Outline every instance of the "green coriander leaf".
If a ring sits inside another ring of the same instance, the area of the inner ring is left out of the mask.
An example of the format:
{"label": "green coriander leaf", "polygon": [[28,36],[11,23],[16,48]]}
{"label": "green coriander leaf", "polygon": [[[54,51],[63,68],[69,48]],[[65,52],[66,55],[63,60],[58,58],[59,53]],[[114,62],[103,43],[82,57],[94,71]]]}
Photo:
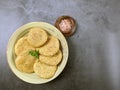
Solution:
{"label": "green coriander leaf", "polygon": [[29,51],[29,53],[30,55],[35,57],[35,58],[39,59],[39,51],[37,50],[33,50]]}

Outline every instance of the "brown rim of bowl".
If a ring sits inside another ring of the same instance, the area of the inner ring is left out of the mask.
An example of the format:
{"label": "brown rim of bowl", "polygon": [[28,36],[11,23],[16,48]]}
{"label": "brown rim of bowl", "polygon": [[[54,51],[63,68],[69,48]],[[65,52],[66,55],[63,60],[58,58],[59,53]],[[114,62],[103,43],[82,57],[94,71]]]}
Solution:
{"label": "brown rim of bowl", "polygon": [[[64,36],[68,37],[72,35],[73,35],[76,30],[76,23],[75,19],[70,16],[66,16],[65,15],[58,17],[58,18],[55,23],[55,27],[59,29],[63,34]],[[59,23],[62,22],[60,21],[64,19],[69,19],[71,21],[72,25],[72,30],[71,28],[70,32],[66,33],[62,32],[59,26]]]}

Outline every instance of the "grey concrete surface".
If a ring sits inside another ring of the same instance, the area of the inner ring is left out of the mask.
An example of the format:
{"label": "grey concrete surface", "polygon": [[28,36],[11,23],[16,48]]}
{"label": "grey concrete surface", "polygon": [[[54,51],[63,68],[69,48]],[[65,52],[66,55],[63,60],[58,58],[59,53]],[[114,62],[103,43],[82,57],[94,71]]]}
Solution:
{"label": "grey concrete surface", "polygon": [[[0,90],[120,90],[120,34],[120,0],[0,0]],[[77,22],[78,25],[76,33],[72,36],[68,38],[67,39],[69,47],[70,52],[69,59],[67,65],[61,75],[51,82],[45,84],[39,85],[34,85],[26,83],[17,78],[12,72],[9,67],[7,62],[6,55],[6,47],[9,39],[12,34],[17,28],[26,23],[34,21],[42,21],[54,24],[55,20],[62,15],[69,15],[75,18]]]}

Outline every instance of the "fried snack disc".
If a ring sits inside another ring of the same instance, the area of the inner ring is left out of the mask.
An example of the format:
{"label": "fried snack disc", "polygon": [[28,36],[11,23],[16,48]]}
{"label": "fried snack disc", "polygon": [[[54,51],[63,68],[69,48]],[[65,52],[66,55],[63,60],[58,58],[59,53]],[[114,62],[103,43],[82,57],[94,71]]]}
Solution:
{"label": "fried snack disc", "polygon": [[34,48],[28,43],[27,38],[28,37],[23,37],[19,39],[15,45],[15,54],[18,55],[24,51],[29,49]]}
{"label": "fried snack disc", "polygon": [[47,35],[46,31],[40,28],[36,27],[37,28],[31,28],[29,33],[28,34],[28,38],[27,39],[30,44],[35,47],[39,47],[43,45],[47,40],[48,39],[48,35]]}
{"label": "fried snack disc", "polygon": [[29,54],[29,50],[27,50],[23,52],[18,56],[17,57],[15,61],[16,66],[18,70],[23,71],[21,72],[32,73],[34,71],[33,68],[33,66],[36,60],[37,59]]}
{"label": "fried snack disc", "polygon": [[53,56],[47,56],[41,55],[39,56],[39,60],[44,63],[50,65],[57,65],[61,62],[62,58],[62,53],[60,49],[58,52],[58,53]]}
{"label": "fried snack disc", "polygon": [[34,67],[34,71],[39,77],[47,79],[53,77],[57,69],[57,66],[50,66],[46,64],[42,63],[39,61],[35,63],[33,69]]}
{"label": "fried snack disc", "polygon": [[60,45],[59,41],[56,37],[52,36],[49,36],[49,38],[46,44],[39,49],[40,54],[47,56],[52,56],[56,54],[59,50]]}

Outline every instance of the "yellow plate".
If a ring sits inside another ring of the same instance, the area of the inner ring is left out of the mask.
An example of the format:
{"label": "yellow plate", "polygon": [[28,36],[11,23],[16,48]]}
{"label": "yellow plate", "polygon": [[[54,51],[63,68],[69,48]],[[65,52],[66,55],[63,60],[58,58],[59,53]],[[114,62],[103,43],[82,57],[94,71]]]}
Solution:
{"label": "yellow plate", "polygon": [[[7,48],[7,57],[8,63],[10,67],[14,74],[22,80],[29,83],[35,84],[39,84],[46,83],[56,78],[63,70],[66,65],[68,58],[68,47],[67,42],[65,38],[61,32],[56,28],[52,25],[44,22],[33,22],[26,24],[17,29],[13,34],[9,40]],[[33,28],[31,27],[40,27],[44,29],[52,35],[56,37],[60,40],[63,54],[63,58],[62,62],[58,65],[58,68],[55,74],[52,78],[48,79],[43,79],[37,76],[35,73],[29,74],[21,72],[16,68],[14,61],[16,57],[14,51],[14,46],[17,40],[21,37],[27,34],[29,30],[29,28]]]}

